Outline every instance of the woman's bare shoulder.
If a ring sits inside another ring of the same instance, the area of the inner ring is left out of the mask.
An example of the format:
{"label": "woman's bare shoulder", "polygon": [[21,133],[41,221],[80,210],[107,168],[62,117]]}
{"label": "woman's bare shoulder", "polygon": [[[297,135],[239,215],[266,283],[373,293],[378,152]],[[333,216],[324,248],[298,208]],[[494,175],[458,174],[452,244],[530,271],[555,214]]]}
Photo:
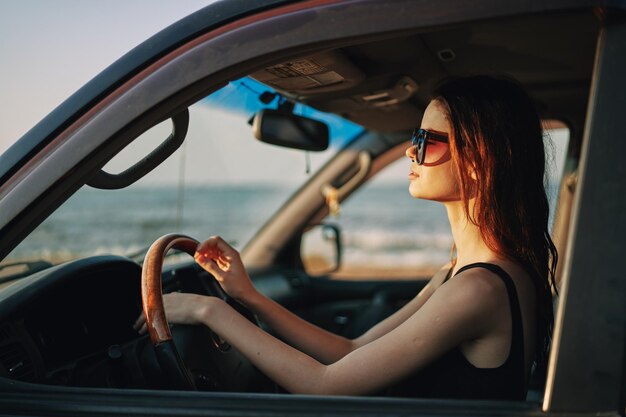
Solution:
{"label": "woman's bare shoulder", "polygon": [[482,268],[470,268],[457,273],[440,287],[438,291],[439,292],[453,303],[458,303],[465,309],[471,310],[477,315],[481,316],[488,323],[492,321],[490,319],[498,316],[508,308],[508,298],[506,285],[498,276],[488,269]]}
{"label": "woman's bare shoulder", "polygon": [[482,268],[471,268],[455,274],[453,278],[448,280],[445,284],[449,291],[459,291],[464,293],[466,297],[471,297],[475,296],[481,298],[494,295],[506,295],[506,287],[503,281],[490,270]]}
{"label": "woman's bare shoulder", "polygon": [[430,323],[448,323],[460,338],[454,341],[460,343],[466,340],[479,338],[491,333],[498,323],[498,319],[506,310],[508,303],[505,285],[496,277],[491,277],[488,270],[470,269],[458,274],[446,281],[437,288],[421,310],[415,314],[416,319],[424,320]]}
{"label": "woman's bare shoulder", "polygon": [[[463,283],[464,288],[463,291],[471,291],[478,295],[480,293],[493,295],[491,302],[496,303],[490,307],[495,308],[501,308],[505,306],[509,309],[509,296],[507,291],[505,282],[495,273],[485,268],[471,268],[458,273],[454,278],[465,278],[450,280],[457,284]],[[489,262],[501,268],[511,279],[514,285],[516,294],[523,312],[527,319],[533,319],[528,314],[533,310],[535,294],[533,282],[528,272],[520,265],[512,260],[500,260]]]}

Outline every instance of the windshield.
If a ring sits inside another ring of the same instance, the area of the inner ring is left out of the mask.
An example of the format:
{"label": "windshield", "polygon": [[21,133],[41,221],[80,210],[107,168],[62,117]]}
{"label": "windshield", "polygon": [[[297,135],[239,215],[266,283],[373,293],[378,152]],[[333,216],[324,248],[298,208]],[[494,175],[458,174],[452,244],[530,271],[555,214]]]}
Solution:
{"label": "windshield", "polygon": [[[249,121],[252,115],[261,108],[276,108],[278,99],[263,103],[258,96],[272,90],[249,77],[231,83],[190,107],[189,131],[184,144],[160,166],[129,187],[119,190],[102,190],[85,186],[68,200],[34,231],[3,260],[0,266],[42,260],[54,264],[86,256],[108,254],[142,257],[146,248],[159,237],[168,233],[183,233],[200,240],[212,235],[222,235],[240,250],[260,227],[309,176],[322,165],[342,146],[363,131],[361,127],[336,116],[324,114],[306,106],[296,105],[294,113],[323,121],[328,124],[331,142],[328,150],[321,152],[306,152],[269,145],[254,139]],[[165,121],[142,135],[107,164],[105,170],[112,173],[121,172],[148,153],[171,132],[171,121]],[[3,275],[11,275],[15,271],[6,267]]]}

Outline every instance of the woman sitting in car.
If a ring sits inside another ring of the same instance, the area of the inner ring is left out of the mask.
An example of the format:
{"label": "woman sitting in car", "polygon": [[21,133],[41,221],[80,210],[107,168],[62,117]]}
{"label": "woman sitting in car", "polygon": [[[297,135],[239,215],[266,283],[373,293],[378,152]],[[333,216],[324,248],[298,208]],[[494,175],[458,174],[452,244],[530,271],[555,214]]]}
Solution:
{"label": "woman sitting in car", "polygon": [[[255,289],[236,251],[219,237],[212,237],[198,246],[195,260],[217,279],[228,294],[250,309],[279,335],[279,340],[255,326],[220,299],[192,294],[172,293],[163,298],[170,323],[202,324],[209,327],[234,346],[277,384],[293,393],[356,395],[386,392],[406,396],[524,400],[532,365],[545,363],[552,325],[552,291],[557,254],[548,232],[548,206],[544,185],[545,156],[541,123],[529,97],[516,83],[506,79],[478,76],[451,80],[439,86],[425,112],[420,127],[416,129],[406,155],[410,159],[409,192],[413,197],[441,202],[446,207],[456,249],[456,256],[452,263],[444,266],[415,298],[394,314],[354,340],[332,334],[297,317]],[[146,330],[141,316],[135,327]]]}

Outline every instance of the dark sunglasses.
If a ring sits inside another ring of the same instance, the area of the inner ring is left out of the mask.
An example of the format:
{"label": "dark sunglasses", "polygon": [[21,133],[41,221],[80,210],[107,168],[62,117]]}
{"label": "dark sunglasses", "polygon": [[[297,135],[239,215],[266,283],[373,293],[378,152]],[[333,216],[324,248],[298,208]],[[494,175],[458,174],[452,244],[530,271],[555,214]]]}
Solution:
{"label": "dark sunglasses", "polygon": [[[414,129],[412,136],[412,144],[415,148],[415,157],[417,165],[421,165],[425,163],[433,163],[439,161],[444,155],[448,149],[447,145],[449,141],[448,135],[431,132],[424,129]],[[427,148],[430,150],[428,156],[428,162],[426,159],[426,152]]]}

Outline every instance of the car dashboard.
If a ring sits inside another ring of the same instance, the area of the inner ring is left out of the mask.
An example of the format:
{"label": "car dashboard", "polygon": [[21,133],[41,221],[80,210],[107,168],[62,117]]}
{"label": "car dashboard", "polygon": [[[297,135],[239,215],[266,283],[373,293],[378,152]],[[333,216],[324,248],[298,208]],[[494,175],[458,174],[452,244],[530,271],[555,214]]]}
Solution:
{"label": "car dashboard", "polygon": [[81,260],[51,268],[22,279],[7,287],[0,294],[0,376],[12,379],[43,384],[83,386],[118,386],[126,384],[141,384],[130,375],[122,375],[122,370],[137,368],[128,363],[129,358],[138,356],[125,354],[128,349],[142,349],[150,343],[145,336],[141,336],[131,327],[141,310],[140,280],[141,270],[139,265],[125,258],[110,256],[101,256]]}

